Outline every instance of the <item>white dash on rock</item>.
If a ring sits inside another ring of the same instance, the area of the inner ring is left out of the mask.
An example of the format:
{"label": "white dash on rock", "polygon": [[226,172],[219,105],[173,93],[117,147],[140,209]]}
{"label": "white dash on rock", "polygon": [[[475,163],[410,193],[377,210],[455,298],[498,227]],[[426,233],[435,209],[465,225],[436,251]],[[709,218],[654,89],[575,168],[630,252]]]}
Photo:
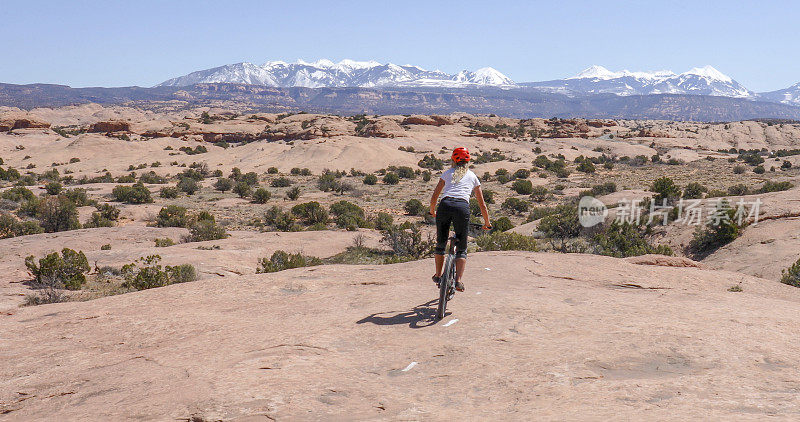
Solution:
{"label": "white dash on rock", "polygon": [[459,321],[459,319],[455,319],[448,321],[445,325],[444,323],[444,327],[447,327]]}
{"label": "white dash on rock", "polygon": [[411,362],[406,368],[402,370],[402,372],[406,372],[410,370],[416,366],[417,364],[417,362],[415,361],[413,362]]}

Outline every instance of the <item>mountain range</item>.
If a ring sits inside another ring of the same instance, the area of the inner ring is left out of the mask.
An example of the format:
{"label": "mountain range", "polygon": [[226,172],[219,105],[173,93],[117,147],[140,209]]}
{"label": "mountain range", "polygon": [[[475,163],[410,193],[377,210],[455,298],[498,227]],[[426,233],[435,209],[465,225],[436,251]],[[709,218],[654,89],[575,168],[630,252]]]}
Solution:
{"label": "mountain range", "polygon": [[800,83],[786,89],[765,93],[756,93],[711,66],[695,68],[679,74],[667,70],[650,72],[624,70],[615,72],[598,65],[591,66],[573,77],[547,81],[517,83],[496,69],[487,67],[472,71],[464,70],[456,74],[450,74],[437,70],[430,71],[414,65],[381,64],[375,61],[363,61],[343,60],[337,63],[323,59],[312,63],[300,60],[295,63],[272,61],[259,65],[245,62],[197,71],[160,83],[159,87],[180,87],[203,83],[232,83],[287,88],[295,87],[322,88],[358,87],[363,88],[458,88],[499,87],[505,89],[528,88],[575,97],[597,94],[613,94],[621,96],[667,94],[719,96],[765,101],[800,106]]}

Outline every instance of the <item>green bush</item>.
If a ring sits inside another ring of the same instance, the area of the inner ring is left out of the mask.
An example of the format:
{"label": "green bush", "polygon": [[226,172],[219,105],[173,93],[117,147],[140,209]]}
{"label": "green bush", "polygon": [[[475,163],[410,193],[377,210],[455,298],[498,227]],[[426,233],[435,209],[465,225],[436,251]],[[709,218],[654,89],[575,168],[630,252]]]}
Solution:
{"label": "green bush", "polygon": [[229,236],[224,228],[216,223],[213,219],[201,219],[193,223],[189,228],[189,235],[184,239],[188,242],[197,242],[215,240],[227,238]]}
{"label": "green bush", "polygon": [[655,180],[649,190],[656,193],[653,198],[656,205],[662,205],[665,198],[668,204],[674,204],[676,199],[680,197],[681,193],[680,189],[676,186],[671,178],[665,176]]}
{"label": "green bush", "polygon": [[324,192],[334,191],[338,190],[339,186],[339,182],[334,174],[329,172],[326,172],[319,176],[317,183],[317,187]]}
{"label": "green bush", "polygon": [[277,174],[279,171],[277,167],[269,167],[267,171],[268,174]]}
{"label": "green bush", "polygon": [[731,207],[727,200],[721,200],[717,205],[715,209],[709,217],[708,223],[704,226],[698,226],[692,239],[689,244],[689,250],[697,257],[704,257],[721,247],[733,241],[740,235],[741,227],[735,219],[735,210]]}
{"label": "green bush", "polygon": [[701,184],[697,182],[691,182],[686,185],[683,192],[683,199],[698,199],[702,198],[704,193],[708,192],[708,188]]}
{"label": "green bush", "polygon": [[114,227],[114,221],[108,219],[102,216],[102,213],[95,212],[91,214],[90,218],[83,226],[83,228],[91,228],[110,227]]}
{"label": "green bush", "polygon": [[253,202],[260,204],[264,204],[268,202],[271,197],[271,193],[264,188],[258,188],[253,192],[252,196]]}
{"label": "green bush", "polygon": [[48,195],[57,195],[62,192],[62,187],[61,183],[57,182],[50,182],[45,185],[45,189]]}
{"label": "green bush", "polygon": [[368,174],[363,178],[363,183],[367,185],[374,185],[377,183],[378,179],[376,175],[372,174]]}
{"label": "green bush", "polygon": [[388,172],[382,179],[385,184],[394,185],[398,184],[400,180],[399,176],[396,173],[392,172]]}
{"label": "green bush", "polygon": [[293,206],[291,210],[292,214],[301,219],[302,219],[305,224],[310,226],[316,224],[322,223],[323,224],[327,222],[328,218],[328,213],[317,201],[311,201]]}
{"label": "green bush", "polygon": [[288,269],[312,266],[321,265],[322,261],[318,258],[314,257],[305,256],[300,253],[291,254],[281,250],[278,250],[273,253],[269,259],[263,258],[259,261],[256,273],[267,273],[276,272]]}
{"label": "green bush", "polygon": [[25,187],[23,186],[16,186],[4,191],[0,194],[0,198],[13,201],[19,203],[25,201],[34,199],[35,197],[34,193]]}
{"label": "green bush", "polygon": [[167,205],[169,206],[162,207],[157,216],[156,223],[157,227],[187,227],[189,220],[187,214],[187,209],[183,207],[175,205]]}
{"label": "green bush", "polygon": [[277,230],[286,232],[293,231],[298,231],[299,229],[295,223],[294,218],[291,213],[285,212],[277,206],[272,206],[265,214],[265,223],[268,225],[273,227]]}
{"label": "green bush", "polygon": [[523,169],[519,169],[514,173],[514,177],[518,179],[525,179],[529,178],[531,173],[530,170],[522,168]]}
{"label": "green bush", "polygon": [[49,233],[79,229],[81,227],[79,222],[77,209],[74,203],[64,196],[60,195],[46,198],[37,203],[35,215],[44,231]]}
{"label": "green bush", "polygon": [[796,287],[800,287],[800,259],[787,268],[782,270],[782,276],[781,281],[782,283]]}
{"label": "green bush", "polygon": [[529,195],[533,193],[533,186],[531,181],[526,179],[518,179],[513,182],[511,187],[517,194],[524,195]]}
{"label": "green bush", "polygon": [[506,217],[504,216],[492,221],[492,232],[504,232],[515,227],[512,222]]}
{"label": "green bush", "polygon": [[0,239],[2,239],[14,237],[40,233],[44,232],[43,228],[35,221],[20,221],[10,214],[4,212],[0,212]]}
{"label": "green bush", "polygon": [[396,169],[396,172],[398,176],[398,177],[406,179],[413,179],[417,176],[416,175],[414,171],[411,167],[405,166],[401,166]]}
{"label": "green bush", "polygon": [[543,202],[546,200],[549,193],[548,189],[544,186],[533,186],[531,192],[530,196],[533,201],[538,202]]}
{"label": "green bush", "polygon": [[538,228],[539,231],[543,232],[545,236],[553,240],[561,240],[560,248],[563,249],[566,244],[566,240],[570,238],[576,237],[580,234],[581,228],[578,217],[577,206],[573,204],[563,204],[556,207],[553,212],[541,218]]}
{"label": "green bush", "polygon": [[38,264],[33,254],[25,259],[25,264],[37,284],[51,286],[57,283],[63,285],[66,289],[73,290],[78,290],[86,281],[85,274],[89,272],[90,268],[87,260],[83,252],[65,248],[61,250],[61,255],[55,252],[48,255],[38,260]]}
{"label": "green bush", "polygon": [[653,254],[672,255],[672,250],[667,246],[663,245],[653,246],[646,239],[642,230],[626,222],[621,224],[615,221],[601,232],[596,234],[593,238],[595,254],[617,257],[624,257],[637,256],[647,254]]}
{"label": "green bush", "polygon": [[293,184],[292,180],[286,177],[282,176],[272,180],[270,184],[273,187],[287,187],[292,185]]}
{"label": "green bush", "polygon": [[165,177],[159,175],[153,171],[148,172],[144,173],[139,177],[139,183],[156,184],[164,184],[168,182]]}
{"label": "green bush", "polygon": [[132,186],[118,185],[112,190],[112,194],[116,201],[131,204],[135,204],[152,203],[153,201],[150,191],[141,183],[137,183]]}
{"label": "green bush", "polygon": [[124,265],[121,270],[121,273],[125,279],[123,286],[129,288],[141,290],[166,286],[171,284],[192,281],[197,279],[196,269],[189,264],[162,267],[159,263],[162,258],[158,255],[151,255],[146,257],[137,259],[134,263]]}
{"label": "green bush", "polygon": [[596,169],[593,163],[588,159],[586,159],[582,160],[575,170],[586,173],[593,173],[597,170]]}
{"label": "green bush", "polygon": [[178,197],[179,195],[179,190],[175,187],[165,187],[160,190],[160,192],[159,196],[162,198],[169,199],[173,199]]}
{"label": "green bush", "polygon": [[156,238],[155,241],[155,247],[165,247],[174,246],[175,242],[170,238]]}
{"label": "green bush", "polygon": [[375,228],[382,231],[387,230],[391,228],[393,224],[393,218],[390,214],[383,212],[379,212],[376,217],[375,222]]}
{"label": "green bush", "polygon": [[360,227],[366,227],[368,224],[365,218],[364,210],[360,207],[350,202],[342,200],[335,203],[330,206],[330,213],[334,215],[334,221],[338,227],[353,231]]}
{"label": "green bush", "polygon": [[239,182],[248,184],[250,186],[257,186],[259,183],[258,177],[257,173],[253,172],[249,172],[240,176],[237,180]]}
{"label": "green bush", "polygon": [[758,193],[765,193],[783,191],[788,190],[794,187],[794,186],[790,181],[775,182],[767,180],[762,187],[758,189]]}
{"label": "green bush", "polygon": [[293,200],[293,201],[298,199],[301,193],[301,190],[299,186],[295,186],[287,190],[286,195],[286,196],[289,200]]}
{"label": "green bush", "polygon": [[511,232],[502,232],[498,231],[481,235],[476,238],[476,242],[479,248],[484,251],[499,251],[510,250],[533,251],[538,251],[536,241],[533,237]]}
{"label": "green bush", "polygon": [[423,215],[426,211],[426,207],[417,199],[410,199],[405,203],[404,208],[408,215],[417,216]]}
{"label": "green bush", "polygon": [[444,167],[444,161],[438,158],[433,154],[428,154],[423,157],[423,159],[418,162],[418,167],[434,170],[442,170]]}
{"label": "green bush", "polygon": [[505,200],[501,205],[501,209],[513,213],[523,213],[528,211],[529,205],[527,201],[512,197]]}
{"label": "green bush", "polygon": [[214,187],[215,189],[221,192],[225,192],[231,190],[233,187],[233,182],[231,179],[227,178],[220,178],[215,182]]}
{"label": "green bush", "polygon": [[196,179],[188,177],[182,177],[177,184],[177,189],[187,194],[188,195],[192,195],[199,191],[201,187],[200,183]]}
{"label": "green bush", "polygon": [[245,182],[241,181],[237,182],[232,191],[237,194],[241,198],[245,198],[251,195],[252,191],[251,185]]}
{"label": "green bush", "polygon": [[394,225],[383,231],[382,243],[389,246],[396,256],[401,258],[418,259],[431,254],[434,244],[431,238],[423,239],[421,231],[418,226],[409,224],[403,225]]}

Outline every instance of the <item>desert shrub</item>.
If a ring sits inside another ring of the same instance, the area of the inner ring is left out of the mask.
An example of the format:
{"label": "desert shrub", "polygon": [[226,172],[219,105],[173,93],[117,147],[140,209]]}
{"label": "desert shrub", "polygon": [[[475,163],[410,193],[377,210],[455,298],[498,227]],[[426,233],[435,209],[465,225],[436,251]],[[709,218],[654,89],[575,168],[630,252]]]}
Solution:
{"label": "desert shrub", "polygon": [[286,197],[290,200],[297,200],[301,194],[301,190],[299,186],[295,186],[289,189],[288,189],[286,193]]}
{"label": "desert shrub", "polygon": [[533,186],[531,181],[526,179],[518,179],[513,182],[511,187],[517,194],[524,195],[528,195],[532,194],[533,190]]}
{"label": "desert shrub", "polygon": [[375,222],[375,228],[378,230],[387,230],[391,228],[393,224],[393,217],[389,214],[384,212],[380,212],[376,215]]}
{"label": "desert shrub", "polygon": [[265,213],[265,217],[264,219],[266,224],[273,227],[277,230],[286,232],[300,230],[295,223],[294,218],[291,213],[285,212],[277,206],[273,206]]}
{"label": "desert shrub", "polygon": [[0,239],[22,236],[32,234],[36,234],[44,232],[43,228],[35,221],[20,221],[13,216],[4,212],[0,212]]}
{"label": "desert shrub", "polygon": [[301,169],[296,167],[290,170],[290,174],[293,175],[300,175],[301,173]]}
{"label": "desert shrub", "polygon": [[372,174],[368,174],[363,178],[363,183],[367,185],[374,185],[377,183],[378,179],[376,175]]}
{"label": "desert shrub", "polygon": [[243,174],[236,180],[241,183],[245,183],[251,186],[257,186],[259,183],[258,177],[257,173],[253,172],[250,172]]}
{"label": "desert shrub", "polygon": [[328,213],[316,200],[304,203],[298,204],[292,207],[291,211],[293,215],[301,219],[305,224],[310,226],[321,223],[323,224],[327,222],[328,218]]}
{"label": "desert shrub", "polygon": [[170,238],[156,238],[155,241],[155,247],[167,247],[175,245],[175,242]]}
{"label": "desert shrub", "polygon": [[159,227],[187,227],[189,221],[186,208],[175,205],[167,205],[169,206],[162,207],[157,216],[156,221],[156,225]]}
{"label": "desert shrub", "polygon": [[609,194],[617,191],[617,185],[613,182],[606,182],[606,183],[595,185],[591,187],[588,191],[582,193],[582,195],[601,196]]}
{"label": "desert shrub", "polygon": [[544,186],[532,186],[530,196],[533,201],[538,202],[543,202],[546,200],[549,193],[548,189]]}
{"label": "desert shrub", "polygon": [[411,167],[405,166],[399,166],[401,167],[397,167],[396,172],[398,176],[398,177],[406,179],[413,179],[417,176],[416,175],[414,171]]}
{"label": "desert shrub", "polygon": [[753,170],[754,173],[757,174],[764,174],[766,171],[763,165],[757,165]]}
{"label": "desert shrub", "polygon": [[111,250],[111,244],[105,244],[100,247],[100,250],[104,251],[109,250]]}
{"label": "desert shrub", "polygon": [[131,204],[140,204],[153,202],[150,191],[142,183],[137,183],[132,186],[118,185],[112,191],[112,195],[116,201]]}
{"label": "desert shrub", "polygon": [[92,205],[96,204],[96,201],[89,199],[86,190],[81,188],[70,189],[64,190],[62,194],[76,204],[76,206],[83,206]]}
{"label": "desert shrub", "polygon": [[698,199],[702,198],[704,193],[708,192],[708,188],[701,184],[697,182],[690,182],[684,187],[683,194],[683,199]]}
{"label": "desert shrub", "polygon": [[709,217],[709,220],[705,226],[698,226],[694,233],[693,238],[689,244],[689,251],[698,257],[706,256],[721,247],[735,240],[740,234],[742,228],[735,219],[735,209],[731,208],[727,200],[722,199],[717,205],[715,209]]}
{"label": "desert shrub", "polygon": [[593,173],[597,170],[591,160],[586,159],[582,161],[581,161],[577,167],[576,170],[581,172],[588,173]]}
{"label": "desert shrub", "polygon": [[177,189],[187,194],[188,195],[192,195],[199,191],[201,187],[200,183],[195,179],[188,177],[182,177],[177,184]]}
{"label": "desert shrub", "polygon": [[782,276],[781,281],[782,283],[796,287],[800,287],[800,259],[787,268],[782,270]]}
{"label": "desert shrub", "polygon": [[277,167],[269,167],[267,171],[268,174],[277,174],[279,171]]}
{"label": "desert shrub", "polygon": [[746,168],[744,166],[740,165],[736,165],[735,167],[734,165],[733,172],[735,174],[743,174],[746,170]]}
{"label": "desert shrub", "polygon": [[233,187],[233,182],[231,179],[227,178],[219,178],[214,184],[214,189],[215,189],[221,192],[225,192],[231,190]]}
{"label": "desert shrub", "polygon": [[360,207],[350,202],[342,200],[335,203],[330,206],[330,212],[334,217],[334,221],[338,227],[353,231],[360,227],[367,227],[368,223],[365,218],[364,210]]}
{"label": "desert shrub", "polygon": [[784,161],[783,161],[780,167],[781,169],[788,170],[788,169],[792,168],[792,164],[790,161],[786,160]]}
{"label": "desert shrub", "polygon": [[744,184],[738,184],[736,185],[730,186],[728,189],[728,194],[734,196],[747,195],[751,192],[748,186]]}
{"label": "desert shrub", "polygon": [[0,198],[10,200],[19,203],[25,201],[34,199],[35,197],[34,193],[25,187],[23,186],[16,186],[4,191],[0,194]]}
{"label": "desert shrub", "polygon": [[216,223],[212,215],[212,219],[200,219],[190,225],[189,230],[189,235],[184,239],[188,242],[197,242],[215,240],[227,238],[229,236],[224,228]]}
{"label": "desert shrub", "polygon": [[57,182],[50,182],[45,185],[46,194],[51,195],[57,195],[62,192],[62,187],[61,183]]}
{"label": "desert shrub", "polygon": [[251,195],[252,191],[251,185],[245,182],[241,181],[237,182],[232,191],[237,194],[241,198],[245,198]]}
{"label": "desert shrub", "polygon": [[293,184],[292,180],[286,177],[281,176],[271,181],[270,186],[275,187],[288,187],[292,185]]}
{"label": "desert shrub", "polygon": [[69,290],[78,290],[86,281],[85,274],[89,272],[90,268],[87,260],[83,252],[74,250],[67,248],[63,248],[60,255],[56,252],[47,255],[36,262],[36,258],[32,255],[25,258],[25,264],[28,270],[33,277],[36,284],[43,285],[51,285],[54,283],[59,283]]}
{"label": "desert shrub", "polygon": [[513,213],[523,213],[528,211],[529,205],[527,201],[512,197],[506,199],[501,205],[501,209]]}
{"label": "desert shrub", "polygon": [[417,199],[410,199],[405,203],[404,208],[408,215],[417,216],[425,214],[425,208],[421,202]]}
{"label": "desert shrub", "polygon": [[196,269],[189,264],[162,267],[159,263],[162,258],[158,255],[151,255],[146,257],[140,258],[132,263],[124,265],[121,270],[121,273],[125,279],[123,286],[129,288],[141,290],[166,286],[172,284],[192,281],[197,279]]}
{"label": "desert shrub", "polygon": [[326,172],[319,176],[317,182],[317,186],[320,190],[324,192],[333,191],[337,190],[339,186],[339,182],[334,174],[329,172]]}
{"label": "desert shrub", "polygon": [[127,175],[121,176],[116,179],[117,184],[118,183],[135,183],[137,180],[136,173],[134,172]]}
{"label": "desert shrub", "polygon": [[511,232],[502,232],[499,231],[481,235],[476,238],[476,242],[479,248],[484,251],[512,250],[533,251],[538,251],[536,241],[533,237]]}
{"label": "desert shrub", "polygon": [[114,221],[108,219],[103,217],[101,213],[95,212],[91,214],[91,215],[88,221],[84,223],[83,228],[91,228],[110,227],[114,227]]}
{"label": "desert shrub", "polygon": [[431,171],[427,170],[426,170],[421,173],[422,174],[422,178],[424,182],[428,182],[431,180],[432,176],[432,175]]}
{"label": "desert shrub", "polygon": [[390,227],[382,232],[383,236],[381,242],[389,246],[396,256],[404,258],[419,259],[432,253],[434,243],[431,238],[423,239],[421,231],[418,226],[409,224],[403,225],[394,225]]}
{"label": "desert shrub", "polygon": [[178,197],[179,195],[179,190],[175,187],[165,187],[160,190],[159,196],[162,198],[169,199],[173,199]]}
{"label": "desert shrub", "polygon": [[139,182],[143,183],[152,184],[164,184],[168,182],[165,177],[159,175],[153,171],[148,172],[144,173],[139,177]]}
{"label": "desert shrub", "polygon": [[418,167],[434,170],[442,170],[444,167],[444,160],[438,159],[435,155],[431,154],[426,154],[418,163]]}
{"label": "desert shrub", "polygon": [[523,169],[519,169],[514,173],[514,177],[518,179],[525,179],[529,178],[531,173],[530,170],[522,168]]}
{"label": "desert shrub", "polygon": [[486,189],[482,189],[482,193],[484,198],[484,202],[487,204],[493,204],[495,203],[494,198],[496,193],[492,190]]}
{"label": "desert shrub", "polygon": [[79,229],[78,214],[77,209],[74,203],[64,196],[59,195],[46,198],[40,201],[37,206],[35,216],[39,221],[42,228],[48,233]]}
{"label": "desert shrub", "polygon": [[475,216],[480,216],[481,212],[478,200],[476,198],[472,197],[469,200],[469,205],[470,215]]}
{"label": "desert shrub", "polygon": [[648,254],[653,254],[672,255],[672,251],[668,246],[662,245],[654,246],[646,240],[643,230],[627,222],[619,223],[615,220],[614,222],[592,238],[594,245],[594,253],[601,255],[620,257],[627,257]]}
{"label": "desert shrub", "polygon": [[655,180],[649,190],[657,194],[652,197],[657,205],[662,205],[665,199],[669,205],[675,203],[675,200],[681,196],[681,192],[678,186],[676,186],[671,178],[665,176]]}
{"label": "desert shrub", "polygon": [[400,180],[399,176],[396,173],[392,172],[387,172],[382,179],[385,184],[394,185],[398,184]]}
{"label": "desert shrub", "polygon": [[514,179],[513,178],[513,177],[507,173],[503,173],[496,176],[496,180],[501,184],[505,184]]}
{"label": "desert shrub", "polygon": [[258,188],[253,192],[252,196],[253,202],[260,204],[264,204],[268,202],[271,197],[271,193],[267,189],[263,188]]}
{"label": "desert shrub", "polygon": [[758,189],[758,193],[763,193],[783,191],[788,190],[794,187],[794,186],[790,181],[775,182],[767,180],[762,187]]}
{"label": "desert shrub", "polygon": [[544,233],[544,235],[552,240],[554,248],[556,246],[555,241],[560,240],[560,249],[564,249],[567,239],[580,235],[581,227],[578,217],[577,206],[573,204],[563,204],[558,206],[550,213],[542,217],[538,226],[538,230]]}
{"label": "desert shrub", "polygon": [[306,256],[298,252],[291,254],[281,250],[273,252],[269,259],[263,257],[259,262],[255,273],[267,273],[276,272],[288,269],[312,266],[321,265],[322,261],[318,258],[314,257]]}
{"label": "desert shrub", "polygon": [[510,219],[504,216],[492,221],[492,232],[504,232],[513,228],[514,226]]}

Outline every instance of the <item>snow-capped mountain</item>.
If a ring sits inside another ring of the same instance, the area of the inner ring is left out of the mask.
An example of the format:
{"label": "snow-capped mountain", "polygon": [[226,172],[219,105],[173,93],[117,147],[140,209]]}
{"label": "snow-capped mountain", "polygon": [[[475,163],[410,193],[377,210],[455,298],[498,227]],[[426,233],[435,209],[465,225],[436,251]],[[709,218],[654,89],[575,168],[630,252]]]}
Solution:
{"label": "snow-capped mountain", "polygon": [[437,70],[430,71],[411,65],[382,64],[374,61],[363,62],[350,60],[343,60],[337,63],[324,59],[311,63],[300,60],[295,63],[273,61],[260,65],[249,63],[238,63],[195,72],[166,81],[156,86],[185,86],[201,83],[232,83],[262,85],[276,87],[306,87],[310,88],[333,87],[450,87],[491,86],[514,87],[515,83],[500,72],[490,67],[483,68],[473,72],[464,70],[454,76]]}
{"label": "snow-capped mountain", "polygon": [[767,92],[759,94],[759,98],[769,101],[791,105],[800,106],[800,82],[787,88],[775,91]]}
{"label": "snow-capped mountain", "polygon": [[614,72],[603,67],[595,65],[588,68],[573,77],[557,80],[521,84],[549,91],[570,94],[584,94],[611,93],[619,95],[681,94],[720,96],[742,98],[752,98],[755,94],[731,78],[710,66],[695,68],[681,74],[677,74],[671,71],[641,72],[633,72],[626,70]]}

